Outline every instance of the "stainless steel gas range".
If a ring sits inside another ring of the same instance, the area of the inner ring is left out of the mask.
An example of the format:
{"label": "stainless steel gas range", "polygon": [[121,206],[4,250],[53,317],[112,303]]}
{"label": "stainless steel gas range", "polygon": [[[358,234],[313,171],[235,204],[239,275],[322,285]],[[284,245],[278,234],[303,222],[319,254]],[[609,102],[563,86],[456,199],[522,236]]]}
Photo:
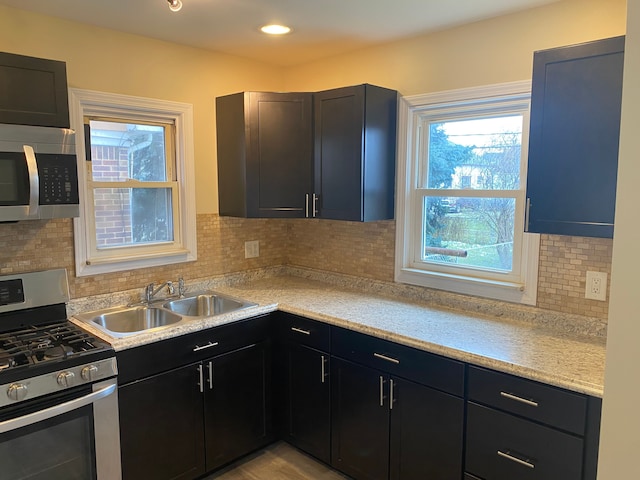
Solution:
{"label": "stainless steel gas range", "polygon": [[110,345],[92,336],[67,320],[65,305],[69,298],[66,270],[58,270],[0,276],[0,477],[4,480],[28,479],[33,480],[117,480],[121,479],[115,354]]}

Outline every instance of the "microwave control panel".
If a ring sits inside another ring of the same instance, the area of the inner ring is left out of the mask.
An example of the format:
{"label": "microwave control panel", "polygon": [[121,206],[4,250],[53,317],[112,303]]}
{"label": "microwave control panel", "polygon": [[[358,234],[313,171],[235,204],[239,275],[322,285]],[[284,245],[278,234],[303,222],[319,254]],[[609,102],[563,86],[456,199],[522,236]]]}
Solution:
{"label": "microwave control panel", "polygon": [[78,178],[75,155],[39,154],[37,157],[39,180],[40,205],[53,205],[78,204],[79,200],[78,191]]}

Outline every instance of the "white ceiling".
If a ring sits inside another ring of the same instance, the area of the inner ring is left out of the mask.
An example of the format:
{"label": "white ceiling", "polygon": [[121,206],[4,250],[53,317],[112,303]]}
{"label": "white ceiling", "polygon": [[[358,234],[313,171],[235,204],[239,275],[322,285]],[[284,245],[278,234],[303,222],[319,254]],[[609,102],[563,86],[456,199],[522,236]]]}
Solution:
{"label": "white ceiling", "polygon": [[[98,26],[245,57],[283,66],[294,65],[376,44],[433,31],[551,3],[560,0],[183,0],[183,9],[175,14],[169,10],[167,0],[0,0],[0,4]],[[293,33],[279,38],[267,37],[257,29],[267,23],[284,23],[293,28]]]}

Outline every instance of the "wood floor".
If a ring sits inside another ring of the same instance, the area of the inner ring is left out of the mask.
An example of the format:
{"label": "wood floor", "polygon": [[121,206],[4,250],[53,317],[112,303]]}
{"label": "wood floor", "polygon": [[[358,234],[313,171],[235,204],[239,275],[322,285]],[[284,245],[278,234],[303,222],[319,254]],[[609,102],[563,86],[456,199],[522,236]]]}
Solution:
{"label": "wood floor", "polygon": [[272,445],[202,480],[344,480],[350,478],[334,471],[325,465],[285,443],[281,442]]}

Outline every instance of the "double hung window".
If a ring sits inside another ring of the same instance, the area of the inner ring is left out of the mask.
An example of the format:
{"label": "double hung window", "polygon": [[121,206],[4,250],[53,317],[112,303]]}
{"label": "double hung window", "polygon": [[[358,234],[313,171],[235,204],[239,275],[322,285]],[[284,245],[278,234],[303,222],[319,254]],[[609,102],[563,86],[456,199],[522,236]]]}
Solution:
{"label": "double hung window", "polygon": [[525,198],[530,87],[528,83],[518,83],[405,98],[402,104],[400,138],[407,138],[399,150],[399,178],[398,233],[396,245],[396,281],[523,303],[535,303],[538,237],[524,233]]}
{"label": "double hung window", "polygon": [[191,109],[189,105],[93,92],[72,90],[74,128],[83,133],[82,140],[78,142],[84,162],[80,162],[81,178],[81,218],[75,223],[76,265],[79,275],[99,273],[188,261],[196,259],[195,219],[193,187],[193,157],[191,143]]}

